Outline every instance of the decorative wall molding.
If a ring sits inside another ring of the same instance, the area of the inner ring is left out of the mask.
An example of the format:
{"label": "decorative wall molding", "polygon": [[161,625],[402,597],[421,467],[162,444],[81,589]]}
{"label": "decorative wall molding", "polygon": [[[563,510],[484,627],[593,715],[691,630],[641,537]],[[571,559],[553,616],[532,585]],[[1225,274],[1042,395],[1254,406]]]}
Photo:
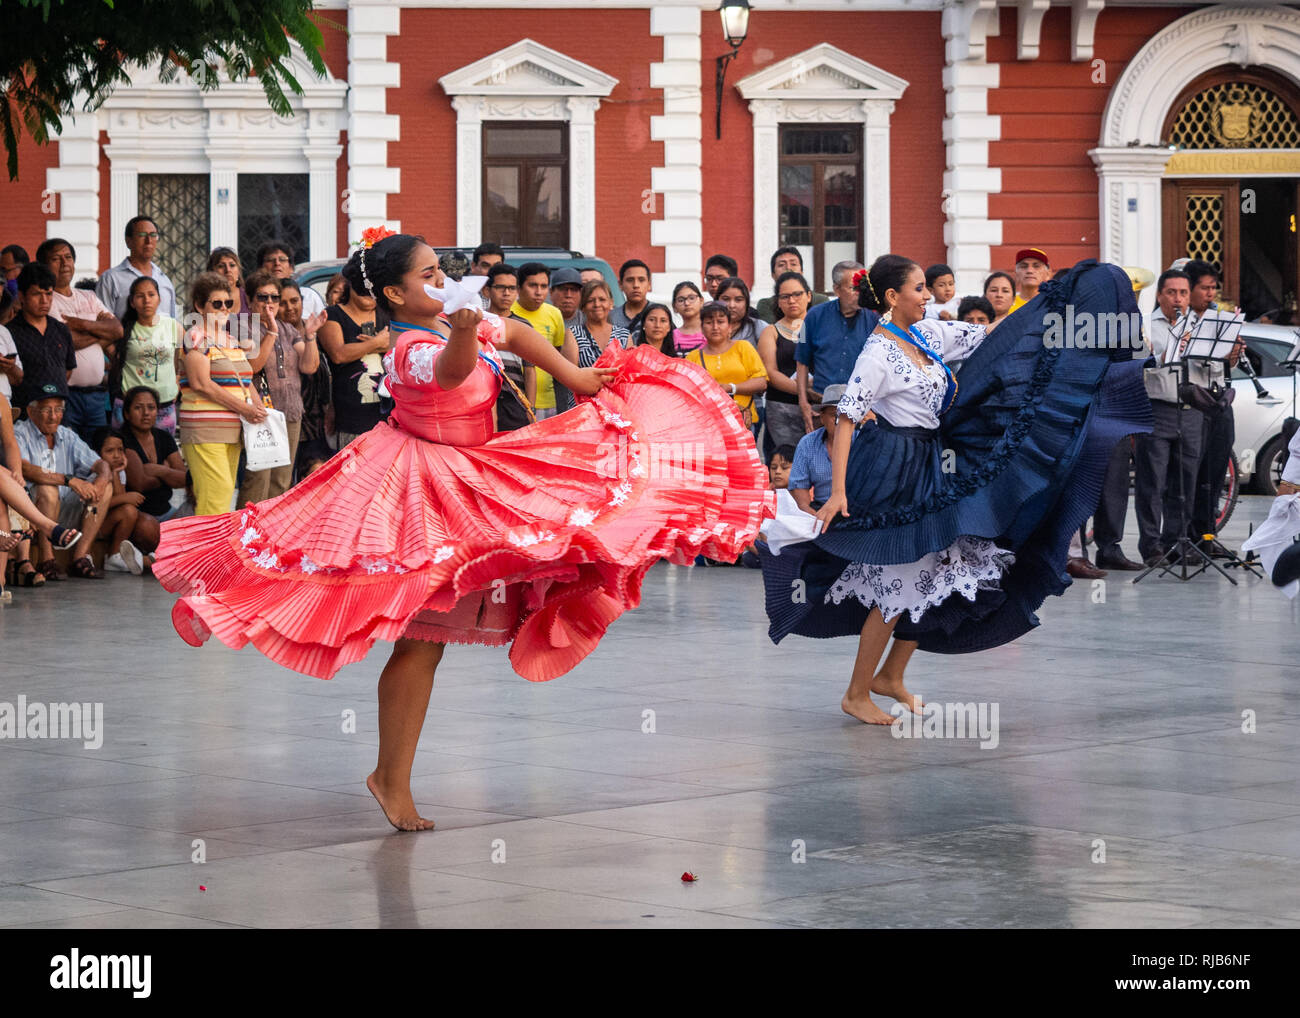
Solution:
{"label": "decorative wall molding", "polygon": [[1051,4],[1051,0],[1017,0],[1017,60],[1032,60],[1037,58],[1039,54],[1042,21]]}
{"label": "decorative wall molding", "polygon": [[754,297],[769,295],[773,285],[762,270],[779,244],[779,124],[784,123],[861,123],[863,127],[863,249],[865,262],[890,250],[889,123],[897,101],[908,86],[908,82],[824,42],[738,81],[736,87],[747,101],[753,118],[754,199]]}
{"label": "decorative wall molding", "polygon": [[985,60],[987,37],[999,35],[999,20],[997,0],[945,0],[941,22],[941,33],[948,42],[947,63],[971,60],[981,63]]}
{"label": "decorative wall molding", "polygon": [[597,69],[527,38],[438,79],[457,114],[457,245],[471,248],[482,242],[482,125],[485,120],[557,120],[569,122],[569,246],[590,255],[595,250],[595,114],[601,99],[608,96],[619,80]]}
{"label": "decorative wall molding", "polygon": [[1071,0],[1071,59],[1075,61],[1087,61],[1093,59],[1096,22],[1100,13],[1104,7],[1106,0]]}
{"label": "decorative wall molding", "polygon": [[[139,174],[194,173],[210,175],[209,229],[212,246],[238,246],[238,173],[308,173],[311,258],[328,258],[336,255],[337,199],[334,173],[342,148],[338,138],[344,127],[347,85],[327,74],[319,79],[296,43],[292,43],[288,67],[305,89],[303,97],[287,93],[292,115],[281,118],[268,109],[264,90],[254,81],[231,82],[223,69],[217,69],[221,80],[216,90],[202,91],[185,73],[163,82],[156,66],[131,69],[131,84],[117,88],[96,114],[76,118],[109,134],[104,151],[110,162],[110,250],[99,253],[102,268],[120,262],[126,255],[124,235],[126,222],[137,212]],[[228,201],[218,202],[218,189],[228,189]]]}
{"label": "decorative wall molding", "polygon": [[1166,27],[1144,45],[1117,80],[1105,110],[1100,142],[1103,147],[1162,144],[1160,133],[1171,102],[1189,83],[1207,71],[1226,64],[1267,66],[1300,84],[1300,10],[1279,6],[1235,6],[1221,5],[1192,13]]}

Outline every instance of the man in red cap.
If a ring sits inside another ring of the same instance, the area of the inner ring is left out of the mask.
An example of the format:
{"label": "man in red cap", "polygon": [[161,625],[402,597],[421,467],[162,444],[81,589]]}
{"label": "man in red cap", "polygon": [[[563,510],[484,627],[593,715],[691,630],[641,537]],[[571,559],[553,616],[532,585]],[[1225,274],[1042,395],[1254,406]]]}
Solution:
{"label": "man in red cap", "polygon": [[1016,255],[1015,276],[1017,284],[1017,294],[1008,313],[1012,313],[1035,297],[1042,283],[1050,278],[1051,271],[1047,254],[1040,249],[1031,247],[1019,250]]}

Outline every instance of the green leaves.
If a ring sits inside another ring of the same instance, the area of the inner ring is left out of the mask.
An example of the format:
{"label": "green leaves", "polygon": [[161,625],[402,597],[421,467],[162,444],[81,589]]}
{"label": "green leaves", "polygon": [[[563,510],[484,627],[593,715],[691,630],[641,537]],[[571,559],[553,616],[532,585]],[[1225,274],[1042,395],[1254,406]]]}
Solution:
{"label": "green leaves", "polygon": [[322,32],[309,17],[312,0],[17,0],[5,4],[5,29],[0,35],[0,141],[5,146],[10,180],[18,174],[17,146],[22,131],[43,145],[60,130],[62,115],[98,108],[117,87],[130,83],[129,66],[158,66],[162,81],[174,81],[183,73],[205,91],[219,86],[218,68],[224,68],[232,81],[255,78],[264,90],[269,107],[280,117],[291,114],[288,93],[302,94],[302,86],[288,66],[292,40],[298,43],[315,73],[325,75]]}

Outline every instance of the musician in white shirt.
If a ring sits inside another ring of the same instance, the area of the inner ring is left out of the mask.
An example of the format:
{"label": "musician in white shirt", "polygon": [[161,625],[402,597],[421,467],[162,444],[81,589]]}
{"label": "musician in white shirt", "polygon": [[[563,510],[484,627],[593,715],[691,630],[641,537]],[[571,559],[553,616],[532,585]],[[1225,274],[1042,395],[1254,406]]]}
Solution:
{"label": "musician in white shirt", "polygon": [[[1181,366],[1173,365],[1148,368],[1143,376],[1155,419],[1152,433],[1137,435],[1135,449],[1135,506],[1139,527],[1139,554],[1147,565],[1159,559],[1178,538],[1180,515],[1184,522],[1191,520],[1197,475],[1203,451],[1204,415],[1178,399]],[[1157,307],[1148,320],[1147,334],[1158,365],[1162,363],[1169,343],[1180,341],[1190,335],[1196,321],[1189,308],[1191,284],[1188,274],[1179,270],[1168,270],[1157,281]],[[1222,380],[1222,365],[1188,365],[1189,381],[1208,386],[1215,370]],[[1180,511],[1178,473],[1181,464],[1184,506]]]}

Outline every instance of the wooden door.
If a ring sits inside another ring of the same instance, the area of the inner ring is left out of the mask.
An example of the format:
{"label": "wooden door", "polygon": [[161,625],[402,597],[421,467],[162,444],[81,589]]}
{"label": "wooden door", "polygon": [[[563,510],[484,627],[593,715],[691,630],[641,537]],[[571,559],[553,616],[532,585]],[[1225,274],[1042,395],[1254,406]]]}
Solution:
{"label": "wooden door", "polygon": [[1239,294],[1239,265],[1240,181],[1221,179],[1176,179],[1163,181],[1163,267],[1180,258],[1198,258],[1213,264],[1221,273],[1221,298],[1235,303]]}

